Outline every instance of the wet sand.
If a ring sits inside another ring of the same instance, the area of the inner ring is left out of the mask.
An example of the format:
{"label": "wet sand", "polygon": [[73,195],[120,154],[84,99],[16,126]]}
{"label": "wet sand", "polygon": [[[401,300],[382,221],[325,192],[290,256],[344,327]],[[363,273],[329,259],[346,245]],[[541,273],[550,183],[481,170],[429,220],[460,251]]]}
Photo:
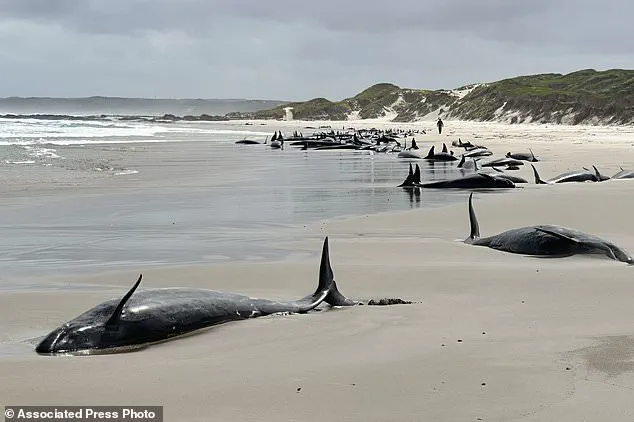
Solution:
{"label": "wet sand", "polygon": [[[52,274],[47,277],[25,277],[15,282],[33,283],[33,289],[8,289],[0,294],[0,380],[0,394],[5,404],[152,404],[165,406],[166,420],[278,420],[465,421],[486,420],[563,421],[595,420],[630,421],[634,418],[634,310],[634,267],[602,257],[532,258],[464,244],[468,231],[467,192],[456,192],[458,202],[446,206],[322,221],[297,228],[307,240],[278,242],[274,246],[289,250],[296,258],[270,262],[230,262],[214,265],[159,266],[84,275]],[[294,299],[312,292],[317,282],[319,251],[324,234],[330,236],[331,260],[341,292],[353,298],[401,297],[418,303],[386,307],[364,306],[300,315],[274,316],[223,325],[200,334],[128,354],[85,357],[37,357],[27,339],[38,337],[97,303],[123,294],[142,270],[145,287],[188,286],[225,290],[267,298]],[[559,224],[598,235],[634,253],[634,230],[631,225],[634,185],[630,179],[605,182],[546,186],[531,185],[503,194],[475,193],[475,207],[483,236],[523,225]],[[442,137],[432,133],[417,140],[421,146],[460,138],[485,144],[500,156],[508,150],[532,150],[544,160],[536,164],[544,177],[595,163],[607,175],[634,166],[633,128],[607,128],[477,124],[449,121]],[[126,187],[98,181],[102,194],[115,194]],[[187,168],[172,167],[174,173],[188,180]],[[20,201],[38,201],[38,195],[20,194]],[[530,171],[525,167],[515,174],[530,178]],[[151,184],[150,172],[140,173]]]}

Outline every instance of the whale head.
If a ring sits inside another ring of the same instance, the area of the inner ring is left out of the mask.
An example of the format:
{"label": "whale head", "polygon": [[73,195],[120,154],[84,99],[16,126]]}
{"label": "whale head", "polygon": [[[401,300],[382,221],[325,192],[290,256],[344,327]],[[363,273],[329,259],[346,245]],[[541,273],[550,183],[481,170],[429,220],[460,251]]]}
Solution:
{"label": "whale head", "polygon": [[107,353],[108,349],[115,349],[130,346],[126,340],[129,336],[129,328],[122,324],[120,320],[125,305],[141,282],[142,276],[139,276],[137,281],[121,300],[115,300],[103,303],[54,330],[37,345],[36,352],[40,354],[78,354]]}
{"label": "whale head", "polygon": [[105,325],[84,325],[68,323],[54,330],[39,343],[36,348],[36,352],[40,354],[65,354],[85,352],[102,348],[104,336],[106,332]]}

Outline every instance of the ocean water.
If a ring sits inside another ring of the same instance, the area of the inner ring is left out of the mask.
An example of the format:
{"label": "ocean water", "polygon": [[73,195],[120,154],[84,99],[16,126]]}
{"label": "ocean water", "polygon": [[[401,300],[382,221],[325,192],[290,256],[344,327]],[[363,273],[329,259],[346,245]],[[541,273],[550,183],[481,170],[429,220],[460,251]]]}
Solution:
{"label": "ocean water", "polygon": [[[19,184],[22,177],[39,177],[45,180],[51,174],[61,175],[80,186],[87,177],[110,177],[110,182],[145,175],[136,147],[152,148],[152,144],[200,146],[201,155],[174,159],[165,165],[205,171],[229,163],[238,172],[248,170],[249,177],[223,183],[176,184],[164,187],[147,185],[134,190],[96,194],[63,190],[34,198],[32,194],[13,195],[11,200],[0,198],[0,223],[3,234],[0,238],[0,288],[19,288],[19,277],[134,268],[141,270],[153,265],[203,264],[237,260],[266,260],[287,258],[292,252],[274,246],[278,242],[303,238],[308,235],[304,226],[326,219],[436,206],[465,200],[465,192],[428,190],[417,196],[396,187],[406,176],[410,160],[397,159],[396,154],[375,154],[353,151],[304,151],[287,145],[283,151],[271,149],[263,145],[235,145],[235,141],[248,137],[263,140],[276,129],[275,124],[244,126],[223,123],[171,124],[122,121],[114,119],[91,121],[18,119],[0,119],[0,175],[5,175],[3,183]],[[462,175],[454,164],[432,164],[419,159],[423,180],[438,180]],[[114,166],[101,158],[104,148],[116,144],[124,165]],[[200,173],[203,181],[223,176]],[[133,151],[136,159],[128,162],[125,156]],[[313,131],[299,127],[306,134]]]}

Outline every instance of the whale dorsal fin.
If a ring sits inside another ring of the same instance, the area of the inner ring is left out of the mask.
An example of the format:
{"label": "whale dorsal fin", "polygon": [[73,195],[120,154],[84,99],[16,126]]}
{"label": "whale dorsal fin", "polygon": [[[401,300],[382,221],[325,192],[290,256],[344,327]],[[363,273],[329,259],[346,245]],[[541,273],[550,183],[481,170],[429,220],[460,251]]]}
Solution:
{"label": "whale dorsal fin", "polygon": [[465,162],[465,158],[464,154],[463,154],[460,161],[457,166],[457,168],[461,168],[463,167]]}
{"label": "whale dorsal fin", "polygon": [[595,171],[595,174],[597,178],[597,181],[601,182],[609,179],[609,177],[603,176],[599,171],[596,166],[592,165],[594,166],[592,166]]}
{"label": "whale dorsal fin", "polygon": [[112,329],[116,327],[118,323],[123,310],[123,308],[126,303],[130,298],[136,289],[140,284],[142,277],[142,273],[136,282],[130,290],[126,294],[121,300],[115,309],[112,315],[106,323],[106,329]]}
{"label": "whale dorsal fin", "polygon": [[442,153],[443,151],[443,153],[447,153],[448,151],[447,147],[445,143],[443,143]]}
{"label": "whale dorsal fin", "polygon": [[537,170],[533,164],[531,164],[531,168],[532,167],[535,179],[535,184],[546,184],[540,177],[537,171]]}
{"label": "whale dorsal fin", "polygon": [[409,167],[409,172],[406,178],[403,182],[402,184],[398,185],[398,187],[404,187],[411,186],[414,180],[414,175],[412,165],[410,162]]}
{"label": "whale dorsal fin", "polygon": [[473,208],[472,201],[473,192],[471,192],[469,198],[469,204],[468,206],[469,210],[470,228],[470,233],[469,237],[464,241],[469,243],[476,239],[480,237],[479,225]]}
{"label": "whale dorsal fin", "polygon": [[435,147],[433,144],[430,148],[430,149],[427,156],[424,158],[432,158],[434,157],[434,153]]}
{"label": "whale dorsal fin", "polygon": [[415,184],[420,184],[421,182],[421,173],[420,168],[418,164],[416,164],[415,169],[413,180]]}

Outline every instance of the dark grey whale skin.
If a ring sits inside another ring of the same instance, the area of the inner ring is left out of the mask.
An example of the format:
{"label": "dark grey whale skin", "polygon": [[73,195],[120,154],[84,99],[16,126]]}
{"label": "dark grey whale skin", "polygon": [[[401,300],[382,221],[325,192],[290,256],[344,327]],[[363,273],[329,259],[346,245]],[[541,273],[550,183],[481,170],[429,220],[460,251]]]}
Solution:
{"label": "dark grey whale skin", "polygon": [[547,180],[542,180],[535,167],[531,163],[535,179],[535,184],[554,184],[559,183],[582,182],[598,182],[606,180],[610,178],[603,176],[593,165],[594,173],[586,169],[566,172]]}
{"label": "dark grey whale skin", "polygon": [[612,259],[624,262],[630,265],[634,264],[634,260],[626,251],[612,243],[595,236],[576,230],[553,225],[538,225],[511,229],[493,236],[481,238],[478,224],[472,204],[472,193],[469,198],[469,212],[471,227],[471,232],[465,243],[480,246],[486,246],[493,249],[507,252],[527,255],[561,257],[579,254],[604,254]]}
{"label": "dark grey whale skin", "polygon": [[634,179],[634,170],[625,170],[621,168],[621,170],[617,173],[610,178],[612,179]]}
{"label": "dark grey whale skin", "polygon": [[333,306],[349,306],[357,303],[339,294],[329,262],[328,240],[326,236],[322,254],[319,285],[315,293],[295,301],[284,302],[253,298],[239,294],[192,288],[172,288],[150,289],[134,292],[141,281],[141,276],[123,299],[114,299],[102,303],[55,329],[37,345],[36,352],[40,354],[88,354],[111,353],[136,350],[152,344],[197,331],[201,329],[232,321],[241,320],[278,313],[305,313],[325,302]]}
{"label": "dark grey whale skin", "polygon": [[490,175],[482,173],[476,173],[459,178],[442,181],[432,182],[421,184],[418,186],[425,188],[436,188],[445,189],[449,188],[458,189],[475,189],[498,188],[515,188],[515,184],[511,180],[495,175]]}

